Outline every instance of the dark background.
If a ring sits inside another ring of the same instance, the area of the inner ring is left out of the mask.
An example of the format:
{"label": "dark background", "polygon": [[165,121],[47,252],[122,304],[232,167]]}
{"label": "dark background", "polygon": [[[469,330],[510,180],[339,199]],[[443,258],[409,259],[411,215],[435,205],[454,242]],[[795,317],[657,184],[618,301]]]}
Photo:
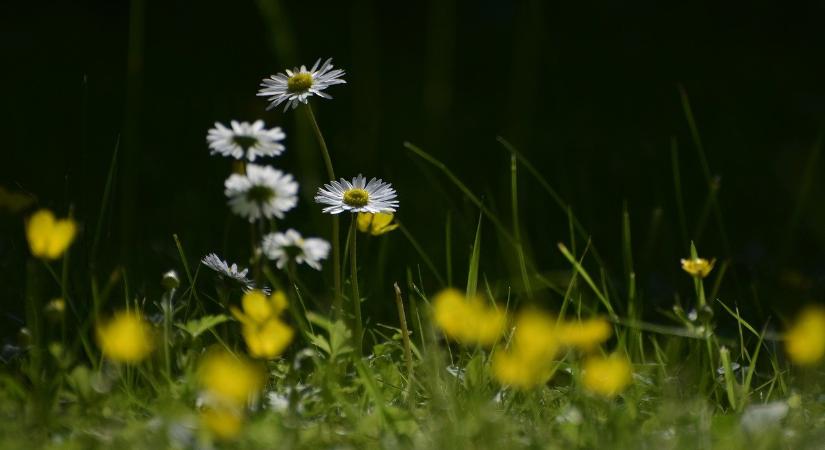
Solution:
{"label": "dark background", "polygon": [[[502,135],[518,147],[562,196],[593,237],[616,292],[624,292],[621,247],[621,213],[625,201],[630,215],[636,271],[649,316],[690,295],[690,280],[679,270],[678,259],[687,254],[687,237],[696,240],[701,253],[731,262],[720,297],[760,320],[822,298],[825,285],[825,186],[817,142],[825,117],[825,1],[725,3],[478,1],[433,0],[419,2],[171,1],[4,2],[0,7],[0,80],[3,86],[0,185],[35,195],[39,204],[67,215],[70,208],[85,228],[73,252],[72,287],[79,302],[88,294],[88,265],[102,281],[124,266],[134,295],[157,298],[160,273],[180,266],[171,234],[179,233],[191,263],[212,250],[242,264],[248,257],[248,225],[229,214],[221,186],[231,167],[229,160],[209,156],[205,134],[215,121],[263,119],[286,130],[288,151],[271,163],[297,175],[303,200],[285,223],[311,235],[327,235],[328,221],[310,199],[324,176],[318,147],[302,112],[265,111],[266,101],[255,96],[262,77],[328,56],[345,71],[348,84],[328,89],[335,100],[311,100],[340,175],[380,176],[396,185],[401,201],[399,216],[445,277],[444,223],[449,212],[453,226],[453,284],[462,287],[478,212],[448,180],[401,146],[410,140],[442,160],[510,226],[509,154],[495,139]],[[555,244],[569,241],[566,215],[522,167],[519,173],[521,218],[530,259],[548,277],[567,267]],[[401,232],[361,246],[367,314],[383,320],[392,309],[390,285],[421,261]],[[27,254],[20,216],[3,213],[0,223],[0,302],[5,313],[0,323],[9,333],[19,325]],[[518,274],[509,251],[485,220],[482,270],[498,288]],[[712,176],[717,177],[720,216],[704,214],[709,188],[679,100],[680,84],[690,98]],[[682,234],[675,202],[671,142],[677,143],[687,226]],[[107,171],[116,146],[119,150],[110,207],[101,209]],[[102,220],[102,240],[97,256],[90,253],[93,229]],[[536,298],[558,308],[559,295],[543,289]],[[422,265],[423,285],[430,293],[439,285]],[[200,280],[205,290],[213,276],[204,273]],[[306,270],[308,281],[325,281]]]}

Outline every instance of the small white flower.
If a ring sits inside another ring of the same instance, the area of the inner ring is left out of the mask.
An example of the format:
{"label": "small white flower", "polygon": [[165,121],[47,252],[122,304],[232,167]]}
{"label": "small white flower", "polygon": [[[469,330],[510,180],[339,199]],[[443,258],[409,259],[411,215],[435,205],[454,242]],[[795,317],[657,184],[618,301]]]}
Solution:
{"label": "small white flower", "polygon": [[254,161],[256,157],[278,156],[284,151],[284,147],[280,142],[286,137],[280,127],[266,129],[263,121],[259,120],[254,123],[231,121],[231,129],[217,122],[214,127],[208,131],[207,140],[212,154],[219,154],[237,159],[243,159],[244,157],[250,161]]}
{"label": "small white flower", "polygon": [[215,253],[210,253],[204,257],[201,261],[207,267],[217,272],[221,276],[232,279],[243,285],[248,286],[252,286],[252,281],[246,277],[249,269],[244,269],[240,270],[238,266],[234,263],[230,266],[227,261],[222,260]]}
{"label": "small white flower", "polygon": [[284,213],[297,205],[297,199],[298,184],[290,174],[286,174],[270,167],[247,164],[245,175],[233,174],[225,181],[225,194],[229,199],[229,206],[234,213],[242,217],[248,218],[251,223],[260,218],[284,218]]}
{"label": "small white flower", "polygon": [[323,213],[337,214],[347,211],[354,213],[362,212],[369,213],[395,212],[398,207],[398,202],[396,192],[389,183],[385,183],[382,179],[372,178],[368,183],[365,177],[359,174],[351,182],[342,178],[340,182],[335,181],[325,184],[323,188],[319,188],[315,198],[316,203],[330,205],[323,209]]}
{"label": "small white flower", "polygon": [[309,96],[316,95],[329,100],[333,97],[323,92],[328,86],[347,83],[341,77],[345,74],[344,70],[338,69],[333,70],[332,61],[330,57],[321,66],[319,58],[309,70],[304,66],[273,75],[262,80],[261,87],[257,95],[265,97],[270,103],[266,110],[274,108],[285,102],[284,112],[291,106],[294,110],[300,103],[307,104]]}
{"label": "small white flower", "polygon": [[298,264],[304,263],[317,270],[321,270],[321,265],[320,261],[327,258],[330,250],[330,244],[325,240],[318,238],[302,238],[301,234],[293,229],[288,229],[285,233],[279,232],[271,233],[265,236],[263,240],[262,246],[264,254],[271,260],[275,260],[277,268],[282,269],[291,258]]}

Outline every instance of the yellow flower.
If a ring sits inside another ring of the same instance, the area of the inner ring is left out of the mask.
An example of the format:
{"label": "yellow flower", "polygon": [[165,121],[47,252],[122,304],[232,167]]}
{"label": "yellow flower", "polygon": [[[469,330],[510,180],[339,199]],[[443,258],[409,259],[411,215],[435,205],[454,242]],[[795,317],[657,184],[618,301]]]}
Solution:
{"label": "yellow flower", "polygon": [[715,259],[708,260],[703,258],[694,258],[690,259],[681,259],[681,263],[682,269],[694,277],[699,278],[705,278],[712,270],[716,261]]}
{"label": "yellow flower", "polygon": [[252,357],[271,359],[280,355],[293,339],[294,333],[293,329],[283,322],[278,317],[287,307],[286,295],[281,291],[277,291],[268,297],[262,292],[255,289],[246,293],[242,299],[243,312],[234,307],[230,308],[232,313],[243,325],[242,334]]}
{"label": "yellow flower", "polygon": [[549,365],[543,365],[531,364],[530,361],[513,351],[498,351],[493,355],[492,362],[492,372],[494,377],[503,385],[508,385],[517,389],[524,390],[531,389],[542,384],[546,383],[552,373]]}
{"label": "yellow flower", "polygon": [[219,440],[229,440],[237,436],[240,432],[242,428],[244,418],[242,413],[232,408],[222,407],[213,408],[207,407],[202,410],[200,414],[201,423]]}
{"label": "yellow flower", "polygon": [[796,322],[785,334],[785,343],[786,351],[790,359],[795,363],[799,365],[813,365],[820,361],[825,355],[825,308],[821,307],[809,307],[803,310]]}
{"label": "yellow flower", "polygon": [[442,330],[446,336],[458,342],[469,345],[477,345],[490,346],[498,340],[504,331],[507,319],[504,312],[486,305],[481,298],[466,299],[462,293],[455,289],[450,288],[442,291],[433,298],[433,313],[435,322]]}
{"label": "yellow flower", "polygon": [[553,371],[553,360],[559,349],[559,343],[557,339],[555,330],[556,326],[555,320],[550,316],[537,310],[526,310],[521,312],[516,320],[514,332],[510,350],[506,352],[500,351],[493,356],[492,366],[493,374],[500,383],[524,390],[546,383]]}
{"label": "yellow flower", "polygon": [[583,364],[583,372],[582,381],[585,388],[589,391],[608,398],[614,397],[623,391],[632,381],[632,368],[630,362],[625,356],[614,353],[608,357],[594,356],[587,359]]}
{"label": "yellow flower", "polygon": [[612,333],[612,329],[609,322],[603,318],[595,318],[582,321],[565,322],[559,325],[558,334],[558,338],[563,346],[564,345],[577,348],[584,351],[591,351],[610,337]]}
{"label": "yellow flower", "polygon": [[280,356],[293,339],[294,334],[294,330],[277,318],[272,318],[259,325],[244,325],[242,332],[243,336],[248,348],[250,355],[257,358],[272,359]]}
{"label": "yellow flower", "polygon": [[77,227],[74,221],[70,219],[65,219],[57,220],[51,211],[43,209],[36,212],[30,217],[26,226],[26,233],[30,248],[33,255],[39,258],[55,260],[62,255],[72,242],[76,234]]}
{"label": "yellow flower", "polygon": [[557,338],[555,320],[550,316],[538,310],[527,310],[520,312],[516,320],[512,344],[513,351],[532,364],[541,361],[548,361],[555,357],[559,348],[559,342]]}
{"label": "yellow flower", "polygon": [[265,380],[262,368],[258,365],[240,356],[233,355],[223,349],[212,349],[200,361],[197,372],[199,383],[207,393],[226,404],[238,406],[245,405],[250,398],[256,396],[263,387]]}
{"label": "yellow flower", "polygon": [[112,360],[130,364],[138,363],[147,357],[154,349],[151,327],[139,314],[132,312],[119,312],[114,315],[112,319],[97,326],[97,341],[104,355]]}
{"label": "yellow flower", "polygon": [[247,325],[254,324],[258,325],[262,324],[271,318],[276,317],[287,308],[288,304],[285,294],[281,291],[277,291],[268,297],[261,290],[250,290],[244,294],[241,302],[242,304],[243,312],[234,306],[230,308],[231,312],[238,320]]}
{"label": "yellow flower", "polygon": [[368,232],[374,236],[382,235],[398,228],[399,224],[397,223],[391,223],[394,217],[393,213],[389,212],[383,213],[366,213],[360,212],[357,217],[357,225],[360,232]]}

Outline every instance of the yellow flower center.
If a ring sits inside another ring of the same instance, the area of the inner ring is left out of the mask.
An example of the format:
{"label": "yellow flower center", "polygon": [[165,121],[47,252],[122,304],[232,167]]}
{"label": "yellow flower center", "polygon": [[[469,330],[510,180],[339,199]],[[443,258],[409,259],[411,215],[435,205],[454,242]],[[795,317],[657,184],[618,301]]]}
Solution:
{"label": "yellow flower center", "polygon": [[312,86],[313,82],[312,75],[309,73],[304,72],[300,73],[295,74],[287,80],[287,87],[290,92],[303,92],[307,90]]}
{"label": "yellow flower center", "polygon": [[369,194],[366,190],[359,188],[353,188],[344,192],[343,198],[343,202],[350,206],[355,207],[362,207],[368,204],[369,198]]}

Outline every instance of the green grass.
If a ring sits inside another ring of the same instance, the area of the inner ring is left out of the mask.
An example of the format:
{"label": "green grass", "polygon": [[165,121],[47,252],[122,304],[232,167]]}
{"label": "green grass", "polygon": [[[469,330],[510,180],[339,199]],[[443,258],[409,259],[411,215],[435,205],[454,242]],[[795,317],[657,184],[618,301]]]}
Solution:
{"label": "green grass", "polygon": [[[634,251],[633,214],[625,203],[614,241],[594,243],[583,224],[536,166],[503,137],[498,139],[509,159],[510,221],[431,153],[411,143],[403,144],[412,156],[426,162],[478,211],[474,235],[460,237],[472,243],[466,259],[455,249],[458,238],[452,211],[427,213],[442,218],[416,237],[407,227],[379,239],[404,239],[419,258],[412,262],[385,255],[386,264],[406,268],[407,280],[394,286],[394,298],[363,295],[358,283],[373,276],[365,262],[380,257],[375,246],[362,245],[353,225],[343,249],[334,242],[335,263],[324,267],[336,281],[329,286],[303,281],[305,266],[281,271],[250,254],[254,274],[289,294],[291,319],[297,338],[281,358],[266,362],[267,385],[257,401],[251,402],[243,431],[232,441],[217,442],[199,422],[195,366],[205,350],[216,345],[238,354],[246,352],[239,325],[226,308],[237,304],[242,292],[224,285],[186,253],[185,231],[169,239],[170,251],[178,253],[182,284],[155,298],[136,298],[129,288],[128,268],[105,273],[95,262],[101,243],[101,226],[111,207],[111,187],[117,173],[118,150],[113,155],[93,235],[86,287],[68,282],[71,250],[61,261],[42,264],[32,258],[27,264],[27,325],[31,337],[0,371],[0,448],[264,448],[533,449],[608,448],[701,449],[823,448],[825,429],[821,368],[795,369],[785,359],[776,323],[748,323],[739,312],[738,299],[717,298],[728,267],[727,255],[707,280],[695,279],[694,288],[680,292],[671,310],[644,315],[646,293],[636,280],[644,277]],[[466,294],[479,295],[510,311],[560,297],[556,310],[560,317],[607,316],[613,325],[613,337],[600,351],[625,353],[633,360],[633,384],[617,398],[605,400],[581,387],[580,358],[573,351],[559,356],[555,374],[547,384],[525,392],[500,385],[490,372],[491,350],[448,343],[430,318],[430,299],[437,289],[462,278],[466,269]],[[140,307],[147,316],[157,315],[158,350],[147,360],[133,367],[110,363],[94,345],[94,324],[106,310]],[[688,237],[707,233],[705,222],[712,215],[728,252],[721,207],[686,94],[682,91],[683,106],[709,190],[693,235],[689,235],[681,184],[678,147],[674,139],[671,150],[675,198],[685,256],[702,255]],[[557,244],[561,276],[551,276],[531,259],[521,218],[533,208],[542,208],[552,203],[569,227],[568,241]],[[56,287],[69,304],[64,317],[56,321],[43,315],[46,286]],[[388,302],[397,309],[397,320],[378,322],[361,315],[361,303]],[[541,187],[544,197],[525,204],[519,196],[521,170]],[[620,249],[623,264],[618,274],[604,263],[596,246]],[[790,228],[796,224],[814,174],[806,171]],[[308,110],[329,175],[333,161],[317,122]],[[419,241],[445,238],[444,255],[428,255]],[[76,301],[85,292],[91,293],[90,308]],[[337,219],[331,223],[333,242],[340,235]],[[494,270],[484,264],[492,259],[503,261]],[[657,265],[677,266],[679,261],[654,261]],[[809,157],[815,161],[820,151],[817,144]],[[437,267],[443,257],[446,273]]]}

